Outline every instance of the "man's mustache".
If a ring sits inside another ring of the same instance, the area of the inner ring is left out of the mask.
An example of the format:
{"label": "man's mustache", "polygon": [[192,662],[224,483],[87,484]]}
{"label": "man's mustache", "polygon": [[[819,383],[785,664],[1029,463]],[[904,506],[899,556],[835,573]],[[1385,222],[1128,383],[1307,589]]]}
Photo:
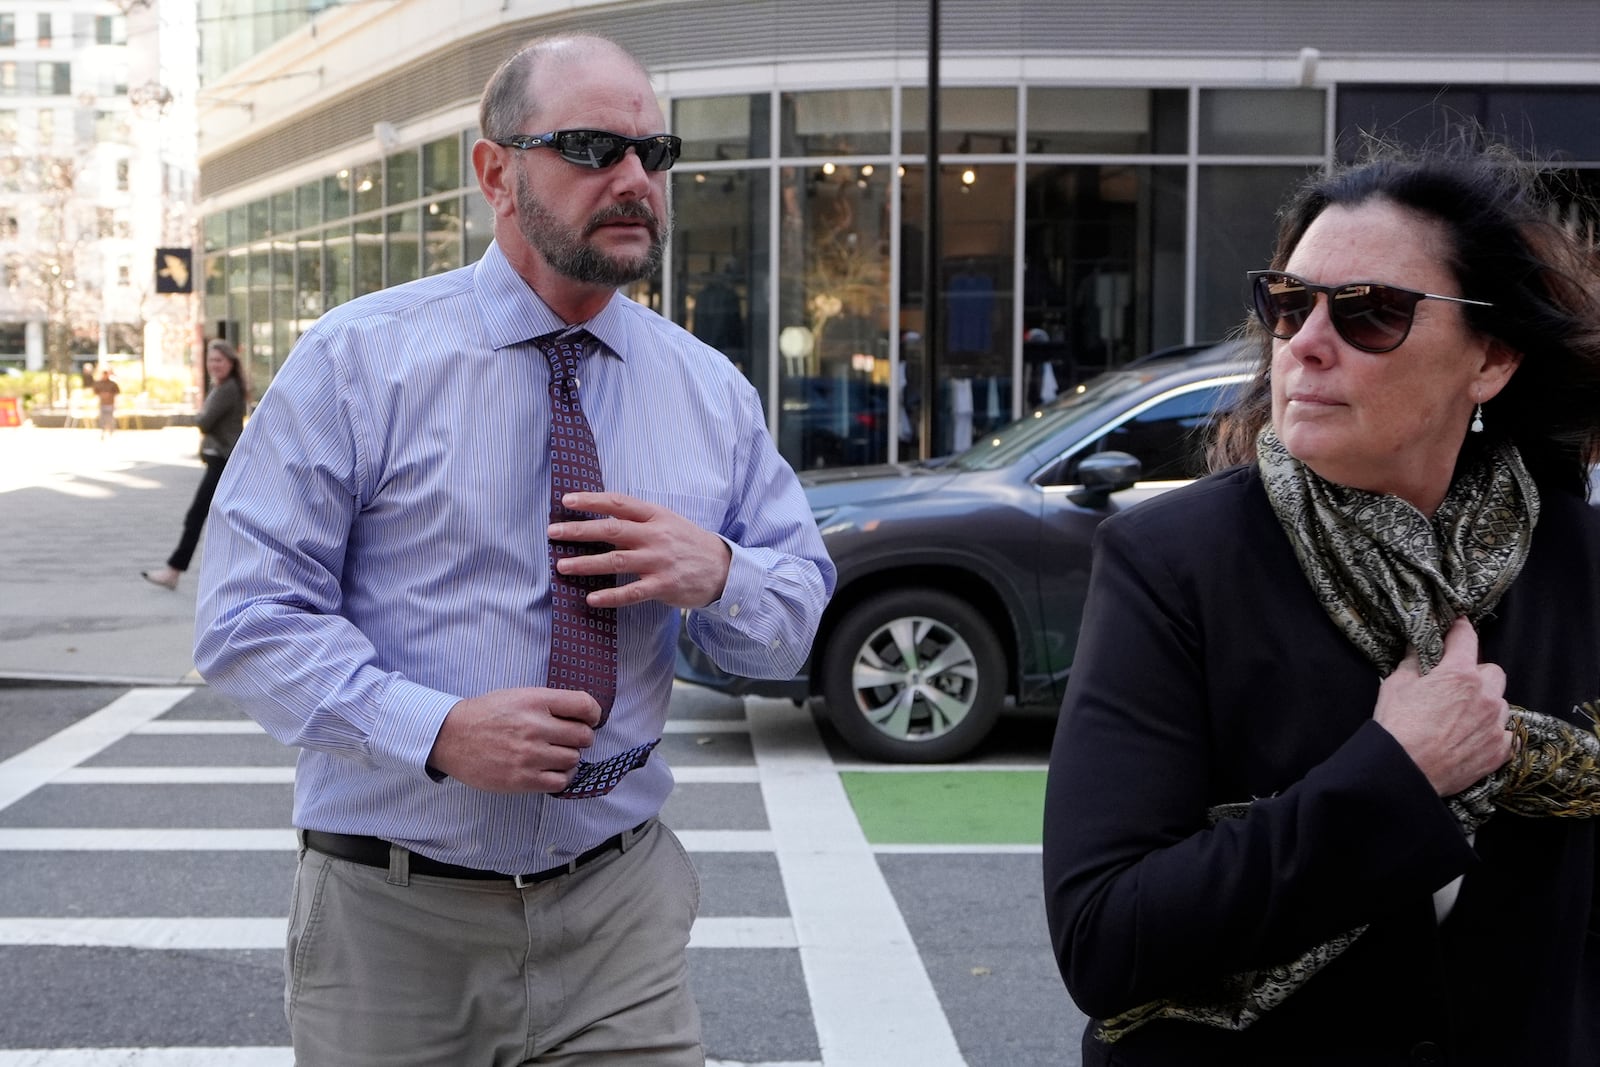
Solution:
{"label": "man's mustache", "polygon": [[590,236],[600,227],[615,221],[624,220],[635,220],[645,223],[653,233],[659,233],[659,225],[657,217],[649,207],[641,203],[631,202],[615,204],[603,209],[592,216],[585,230],[585,236]]}

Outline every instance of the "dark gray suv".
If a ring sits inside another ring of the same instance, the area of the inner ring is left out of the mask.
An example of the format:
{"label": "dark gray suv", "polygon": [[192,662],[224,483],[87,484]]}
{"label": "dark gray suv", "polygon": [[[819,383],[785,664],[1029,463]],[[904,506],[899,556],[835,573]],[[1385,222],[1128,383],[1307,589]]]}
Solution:
{"label": "dark gray suv", "polygon": [[1099,376],[948,458],[930,462],[810,471],[800,477],[839,576],[836,592],[824,615],[806,673],[784,683],[727,676],[683,635],[679,643],[678,678],[730,693],[821,699],[824,713],[850,745],[863,756],[893,762],[947,761],[965,755],[988,735],[1002,709],[1058,708],[1076,644],[1095,528],[1106,517],[1201,474],[1197,442],[1218,409],[1230,402],[1250,377],[1243,345],[1230,342],[1155,356]]}

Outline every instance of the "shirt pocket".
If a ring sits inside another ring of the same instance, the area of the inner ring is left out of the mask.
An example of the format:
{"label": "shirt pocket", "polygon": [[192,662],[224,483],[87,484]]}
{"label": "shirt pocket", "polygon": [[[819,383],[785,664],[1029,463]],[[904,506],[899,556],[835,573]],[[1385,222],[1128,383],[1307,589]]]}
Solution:
{"label": "shirt pocket", "polygon": [[715,533],[720,533],[727,508],[725,502],[717,498],[678,491],[667,491],[639,487],[621,490],[626,494],[665,508],[690,521],[702,529]]}

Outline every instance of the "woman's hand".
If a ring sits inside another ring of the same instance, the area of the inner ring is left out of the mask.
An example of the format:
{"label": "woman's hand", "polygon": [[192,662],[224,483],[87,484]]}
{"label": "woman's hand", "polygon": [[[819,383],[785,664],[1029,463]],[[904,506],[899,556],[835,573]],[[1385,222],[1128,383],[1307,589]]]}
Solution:
{"label": "woman's hand", "polygon": [[1441,796],[1453,796],[1502,766],[1511,756],[1512,736],[1506,729],[1510,708],[1504,697],[1505,675],[1499,665],[1478,663],[1478,638],[1471,624],[1463,617],[1456,620],[1445,635],[1443,656],[1436,668],[1422,676],[1414,648],[1381,685],[1373,718],[1394,736]]}

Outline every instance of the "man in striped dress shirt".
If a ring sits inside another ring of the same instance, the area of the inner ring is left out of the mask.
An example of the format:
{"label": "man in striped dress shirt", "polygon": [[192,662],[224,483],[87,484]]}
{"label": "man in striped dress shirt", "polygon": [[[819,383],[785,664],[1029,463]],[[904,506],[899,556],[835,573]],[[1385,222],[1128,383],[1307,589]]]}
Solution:
{"label": "man in striped dress shirt", "polygon": [[[209,684],[239,701],[277,739],[300,748],[293,819],[303,841],[290,924],[285,1007],[302,1067],[610,1063],[624,1054],[660,1066],[703,1063],[698,1016],[686,985],[685,947],[698,904],[698,880],[677,839],[656,819],[673,779],[654,754],[605,795],[562,799],[580,759],[598,763],[660,737],[670,695],[680,608],[693,639],[727,671],[786,678],[803,665],[835,576],[794,474],[772,445],[756,391],[722,355],[617,291],[657,271],[669,222],[665,174],[677,155],[645,70],[613,42],[579,36],[536,40],[507,60],[485,88],[472,163],[494,216],[495,242],[478,264],[359,298],[328,312],[300,339],[249,423],[218,492],[201,577],[195,660]],[[589,605],[616,610],[617,688],[607,721],[591,693],[550,687],[550,541],[602,542],[612,547],[562,563],[562,574],[615,573],[617,585],[589,594]],[[599,519],[551,524],[550,366],[535,340],[581,324],[592,339],[574,384],[594,436],[605,492],[568,495],[564,503]]]}

